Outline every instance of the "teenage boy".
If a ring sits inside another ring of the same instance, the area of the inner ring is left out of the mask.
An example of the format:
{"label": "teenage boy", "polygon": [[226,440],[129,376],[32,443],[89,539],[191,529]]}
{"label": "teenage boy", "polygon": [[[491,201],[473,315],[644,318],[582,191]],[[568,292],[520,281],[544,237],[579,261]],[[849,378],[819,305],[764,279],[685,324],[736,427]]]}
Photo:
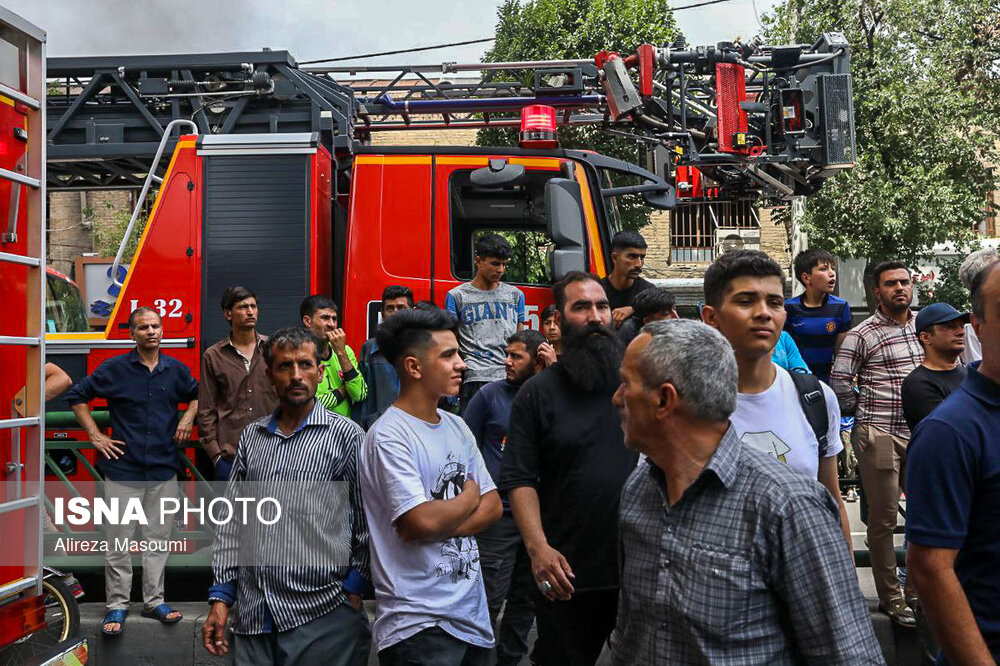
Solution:
{"label": "teenage boy", "polygon": [[367,386],[364,378],[358,369],[358,365],[354,352],[346,343],[346,332],[340,327],[337,307],[333,300],[323,295],[313,294],[303,300],[300,306],[300,314],[303,326],[311,331],[324,342],[321,354],[323,375],[316,393],[316,399],[329,410],[350,419],[352,407],[364,401],[367,395]]}
{"label": "teenage boy", "polygon": [[501,281],[512,253],[509,243],[498,234],[485,234],[475,242],[475,278],[452,289],[446,295],[445,309],[458,321],[458,336],[461,355],[468,368],[460,391],[460,409],[464,410],[477,391],[487,383],[504,379],[505,373],[506,338],[525,327],[525,297],[522,291]]}
{"label": "teenage boy", "polygon": [[785,320],[783,274],[780,266],[763,252],[744,250],[724,254],[709,267],[704,278],[705,304],[702,310],[702,321],[717,329],[728,339],[735,353],[738,370],[737,409],[729,418],[743,443],[769,454],[823,484],[836,502],[840,513],[842,531],[850,548],[850,529],[839,487],[836,456],[844,448],[839,435],[840,411],[836,395],[829,387],[807,374],[789,372],[771,361],[771,352],[777,343]]}
{"label": "teenage boy", "polygon": [[851,310],[848,302],[833,295],[836,284],[835,258],[827,250],[810,249],[799,253],[794,260],[795,275],[806,290],[800,295],[789,299],[784,303],[787,314],[785,329],[792,337],[812,373],[822,381],[828,383],[834,355],[852,324]]}
{"label": "teenage boy", "polygon": [[224,338],[208,348],[202,356],[197,423],[201,444],[213,463],[215,481],[225,481],[229,478],[241,433],[248,424],[265,416],[275,409],[278,401],[273,385],[267,376],[263,353],[263,345],[267,339],[256,331],[258,316],[258,302],[255,294],[243,286],[231,286],[222,293],[221,306],[223,315],[230,324],[230,333]]}
{"label": "teenage boy", "polygon": [[377,333],[379,348],[398,373],[401,385],[398,399],[369,430],[362,448],[360,470],[363,498],[371,536],[372,568],[377,610],[373,635],[381,666],[424,664],[488,665],[494,643],[475,536],[502,516],[501,500],[471,431],[459,417],[436,408],[441,397],[457,395],[466,366],[460,355],[455,321],[446,311],[410,310],[397,314],[383,322]]}
{"label": "teenage boy", "polygon": [[[363,344],[361,350],[360,369],[368,390],[367,398],[361,403],[356,411],[355,417],[359,424],[367,430],[385,411],[395,401],[399,391],[399,379],[394,368],[385,358],[378,347],[377,340],[374,336]],[[383,321],[396,313],[412,308],[414,303],[413,293],[408,286],[391,285],[382,290],[381,313]]]}
{"label": "teenage boy", "polygon": [[969,315],[958,311],[947,303],[935,303],[923,308],[916,316],[916,331],[924,352],[924,361],[907,376],[902,385],[902,409],[910,432],[942,402],[965,381],[968,369],[957,361],[965,349],[965,325],[969,320]]}
{"label": "teenage boy", "polygon": [[641,277],[643,266],[647,251],[647,243],[639,233],[634,231],[620,231],[611,240],[611,258],[613,266],[612,273],[601,279],[600,283],[605,290],[612,312],[613,324],[617,329],[634,313],[633,301],[638,294],[654,285]]}
{"label": "teenage boy", "polygon": [[625,348],[634,339],[645,324],[664,319],[677,319],[676,300],[673,294],[665,288],[654,288],[643,291],[634,298],[634,314],[625,321],[618,329],[618,336]]}
{"label": "teenage boy", "polygon": [[[526,652],[528,635],[534,620],[534,596],[530,562],[508,502],[504,500],[504,509],[502,518],[477,536],[490,617],[497,639],[497,666],[512,666],[519,663]],[[513,401],[522,385],[547,365],[544,349],[550,349],[541,333],[528,329],[517,332],[508,339],[505,380],[490,383],[477,393],[468,406],[463,417],[476,439],[492,478],[496,483],[499,478]],[[503,623],[498,626],[497,621],[503,607]]]}

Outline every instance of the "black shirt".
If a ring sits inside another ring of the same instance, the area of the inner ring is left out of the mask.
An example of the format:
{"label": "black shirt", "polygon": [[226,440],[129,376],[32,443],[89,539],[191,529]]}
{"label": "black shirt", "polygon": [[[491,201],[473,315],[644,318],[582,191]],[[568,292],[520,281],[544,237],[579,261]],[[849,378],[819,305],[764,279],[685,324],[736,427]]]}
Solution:
{"label": "black shirt", "polygon": [[631,306],[636,295],[645,290],[654,287],[654,284],[640,277],[636,278],[633,283],[628,289],[620,291],[615,289],[611,284],[609,275],[600,280],[600,283],[604,289],[608,299],[612,310],[624,307]]}
{"label": "black shirt", "polygon": [[558,363],[526,382],[513,402],[499,485],[501,492],[524,486],[534,487],[538,491],[542,524],[549,544],[566,558],[576,577],[572,584],[578,590],[612,589],[618,586],[617,537],[619,499],[624,483],[637,464],[638,455],[624,447],[618,412],[611,402],[613,391],[587,393],[573,386]]}
{"label": "black shirt", "polygon": [[967,366],[960,365],[951,370],[945,371],[932,370],[920,364],[904,379],[901,391],[904,416],[911,433],[916,428],[917,424],[927,416],[956,389],[962,384],[967,375]]}
{"label": "black shirt", "polygon": [[98,458],[98,466],[107,478],[114,481],[162,481],[175,477],[179,468],[178,445],[172,440],[179,420],[178,408],[180,404],[196,400],[198,396],[198,385],[187,366],[161,352],[157,366],[151,371],[143,364],[136,350],[105,360],[92,374],[81,379],[65,397],[70,405],[86,403],[96,398],[106,399],[109,407],[113,438],[125,442],[124,454],[115,459]]}

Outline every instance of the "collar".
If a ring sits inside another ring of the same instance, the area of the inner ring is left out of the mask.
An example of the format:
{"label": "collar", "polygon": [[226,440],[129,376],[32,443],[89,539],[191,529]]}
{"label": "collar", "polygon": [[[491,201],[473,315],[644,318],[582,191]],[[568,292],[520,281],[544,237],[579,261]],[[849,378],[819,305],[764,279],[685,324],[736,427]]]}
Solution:
{"label": "collar", "polygon": [[[731,423],[709,461],[691,487],[695,486],[707,474],[711,472],[728,490],[736,480],[742,443]],[[648,469],[650,475],[661,487],[665,487],[665,473],[653,463],[651,459],[647,458]]]}
{"label": "collar", "polygon": [[883,313],[880,306],[878,305],[873,316],[879,324],[899,328],[909,327],[916,324],[914,322],[915,316],[912,310],[908,310],[908,318],[905,324],[901,326],[897,321],[889,317]]}
{"label": "collar", "polygon": [[[133,348],[128,355],[130,362],[139,366],[144,369],[148,369],[142,361],[138,354],[137,349]],[[151,372],[155,374],[163,370],[164,366],[164,357],[162,353],[159,353],[156,365]]]}
{"label": "collar", "polygon": [[978,371],[981,362],[977,362],[969,365],[967,376],[963,384],[963,388],[975,398],[994,407],[1000,407],[1000,386],[996,383]]}
{"label": "collar", "polygon": [[[262,353],[262,347],[261,342],[267,339],[255,330],[255,343],[254,354],[258,353],[258,352]],[[226,346],[231,347],[238,352],[238,349],[232,340],[231,333],[226,337]]]}
{"label": "collar", "polygon": [[[327,426],[332,419],[327,410],[318,400],[315,400],[313,409],[311,411],[290,437],[296,435],[306,427],[317,426]],[[269,434],[273,435],[284,436],[278,429],[277,421],[281,411],[280,405],[266,422],[258,423],[258,427],[264,428]]]}

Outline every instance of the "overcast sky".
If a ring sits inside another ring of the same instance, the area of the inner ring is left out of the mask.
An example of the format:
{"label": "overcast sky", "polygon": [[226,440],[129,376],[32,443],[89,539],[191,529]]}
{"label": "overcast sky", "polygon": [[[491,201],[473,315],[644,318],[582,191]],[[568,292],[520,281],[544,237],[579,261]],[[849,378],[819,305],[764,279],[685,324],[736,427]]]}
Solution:
{"label": "overcast sky", "polygon": [[[286,49],[299,61],[463,41],[493,36],[499,0],[472,0],[468,2],[433,0],[284,0],[4,0],[5,6],[48,31],[49,56],[220,52],[237,50]],[[714,6],[678,11],[675,15],[690,44],[701,45],[732,39],[739,34],[748,39],[759,31],[754,9],[762,13],[772,7],[777,0],[731,0]],[[490,44],[483,44],[365,60],[371,64],[461,62],[477,62]],[[672,0],[671,5],[679,7],[699,0]]]}

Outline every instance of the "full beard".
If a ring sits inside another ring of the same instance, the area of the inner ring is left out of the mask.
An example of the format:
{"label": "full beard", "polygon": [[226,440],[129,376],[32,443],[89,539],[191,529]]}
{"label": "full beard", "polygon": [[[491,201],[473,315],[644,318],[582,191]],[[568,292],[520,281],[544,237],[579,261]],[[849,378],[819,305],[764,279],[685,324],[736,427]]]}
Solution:
{"label": "full beard", "polygon": [[587,392],[604,392],[616,388],[619,382],[619,375],[623,354],[623,347],[614,331],[609,327],[594,323],[579,327],[565,323],[563,329],[562,354],[559,358],[559,365],[567,375],[573,385]]}

